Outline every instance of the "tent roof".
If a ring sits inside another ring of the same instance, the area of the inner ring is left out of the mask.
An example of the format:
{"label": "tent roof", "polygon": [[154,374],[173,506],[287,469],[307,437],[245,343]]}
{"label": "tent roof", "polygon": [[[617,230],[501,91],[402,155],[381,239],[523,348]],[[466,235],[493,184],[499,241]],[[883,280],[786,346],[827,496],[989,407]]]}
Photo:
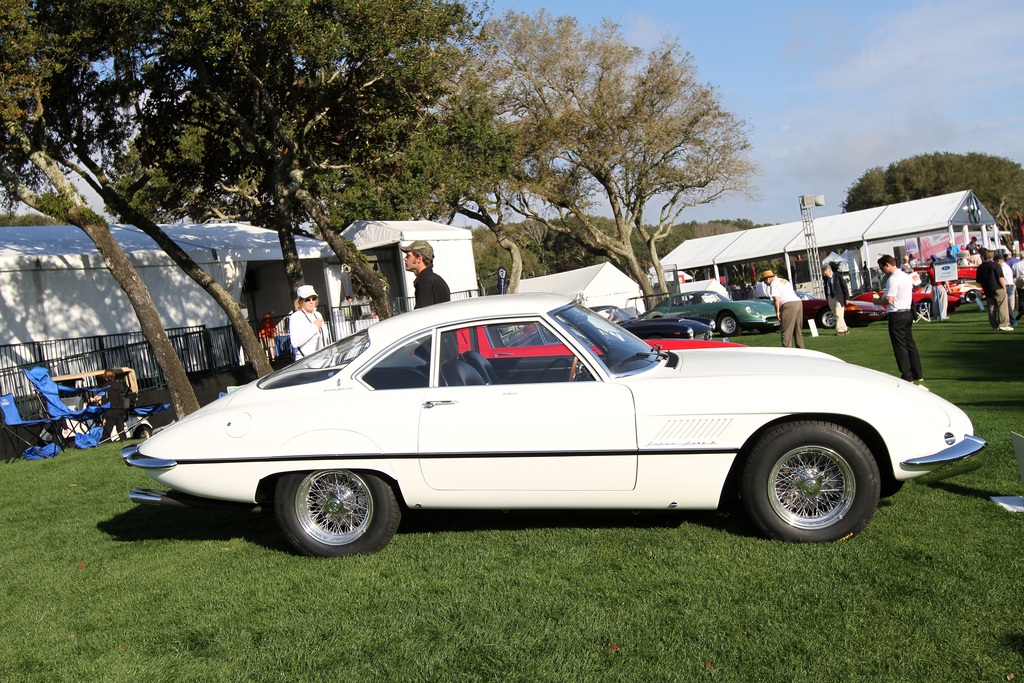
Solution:
{"label": "tent roof", "polygon": [[[830,216],[814,217],[815,240],[819,249],[943,229],[953,226],[994,224],[995,220],[969,189],[944,195]],[[662,259],[663,266],[683,269],[746,261],[786,253],[806,251],[806,244],[801,220],[783,224],[687,240]]]}
{"label": "tent roof", "polygon": [[438,241],[443,240],[472,240],[472,230],[425,220],[418,221],[355,221],[342,232],[343,237],[353,242],[359,250],[363,250],[418,240]]}
{"label": "tent roof", "polygon": [[521,280],[519,284],[520,293],[535,292],[550,292],[562,294],[575,298],[591,289],[593,294],[619,295],[631,295],[639,293],[639,286],[625,274],[608,261],[600,264],[579,269]]}
{"label": "tent roof", "polygon": [[[209,224],[172,224],[160,226],[177,244],[196,258],[205,251],[204,257],[210,260],[256,261],[263,260],[280,260],[282,256],[279,240],[276,232],[241,223],[213,223]],[[96,247],[84,232],[76,226],[14,226],[0,227],[0,258],[53,256],[57,257],[80,256],[99,256]],[[110,232],[125,253],[131,254],[163,252],[152,239],[136,227],[130,225],[110,224]],[[295,236],[299,258],[319,258],[330,251],[321,240]]]}
{"label": "tent roof", "polygon": [[710,265],[715,262],[716,256],[741,236],[741,231],[728,233],[693,239],[685,241],[663,258],[662,262],[664,267],[674,267],[678,269],[686,269]]}
{"label": "tent roof", "polygon": [[780,225],[768,226],[741,231],[740,236],[718,254],[715,259],[715,263],[727,263],[748,261],[770,255],[783,253],[793,238],[803,232],[801,223],[790,223]]}

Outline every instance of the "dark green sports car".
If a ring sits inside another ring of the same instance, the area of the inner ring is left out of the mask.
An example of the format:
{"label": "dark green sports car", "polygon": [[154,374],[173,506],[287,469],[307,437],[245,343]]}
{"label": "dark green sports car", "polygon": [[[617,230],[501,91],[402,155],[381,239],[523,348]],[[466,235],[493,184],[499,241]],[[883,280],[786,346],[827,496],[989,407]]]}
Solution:
{"label": "dark green sports car", "polygon": [[653,307],[640,317],[645,318],[684,316],[700,316],[715,320],[717,332],[725,336],[738,334],[745,330],[770,331],[777,330],[780,326],[780,319],[776,316],[773,304],[755,300],[745,300],[733,301],[714,291],[692,291],[673,295]]}

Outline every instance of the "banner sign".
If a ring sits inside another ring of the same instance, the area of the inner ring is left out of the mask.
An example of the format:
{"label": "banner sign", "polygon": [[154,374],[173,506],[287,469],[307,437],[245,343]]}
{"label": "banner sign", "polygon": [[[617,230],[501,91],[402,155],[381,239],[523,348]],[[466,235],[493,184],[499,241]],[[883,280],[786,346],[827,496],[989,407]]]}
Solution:
{"label": "banner sign", "polygon": [[498,293],[502,294],[506,293],[507,281],[507,272],[504,267],[500,267],[498,271]]}

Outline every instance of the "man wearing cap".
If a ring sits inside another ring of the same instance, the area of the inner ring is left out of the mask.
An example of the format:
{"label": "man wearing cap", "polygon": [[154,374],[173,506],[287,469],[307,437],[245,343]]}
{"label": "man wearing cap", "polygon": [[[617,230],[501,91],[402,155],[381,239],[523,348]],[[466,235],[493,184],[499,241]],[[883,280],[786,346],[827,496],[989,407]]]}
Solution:
{"label": "man wearing cap", "polygon": [[414,287],[416,301],[414,310],[435,304],[450,301],[450,293],[447,283],[432,270],[434,256],[432,247],[426,240],[416,240],[409,245],[401,248],[405,255],[405,270],[415,274]]}
{"label": "man wearing cap", "polygon": [[781,339],[783,347],[789,347],[792,340],[797,348],[805,348],[802,334],[803,316],[802,303],[789,281],[783,278],[777,277],[772,270],[767,270],[762,273],[762,280],[767,296],[773,300],[776,312],[781,324]]}
{"label": "man wearing cap", "polygon": [[886,306],[891,344],[902,380],[920,382],[924,378],[917,346],[912,335],[913,318],[912,299],[913,284],[910,276],[898,267],[893,256],[887,254],[878,259],[879,268],[888,276],[885,291],[883,295]]}
{"label": "man wearing cap", "polygon": [[295,311],[291,314],[289,323],[290,339],[296,360],[303,358],[326,346],[326,332],[323,328],[324,319],[317,309],[318,297],[313,286],[309,285],[301,285],[296,291]]}

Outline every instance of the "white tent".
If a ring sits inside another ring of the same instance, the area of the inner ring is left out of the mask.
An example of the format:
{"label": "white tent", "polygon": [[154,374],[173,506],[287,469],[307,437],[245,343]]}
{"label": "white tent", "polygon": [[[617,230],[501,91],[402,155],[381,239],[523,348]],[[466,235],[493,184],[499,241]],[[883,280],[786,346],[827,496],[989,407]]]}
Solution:
{"label": "white tent", "polygon": [[452,292],[477,291],[478,285],[473,254],[471,230],[429,221],[356,221],[343,231],[342,236],[352,241],[359,250],[369,256],[378,266],[393,288],[400,283],[404,290],[393,292],[399,295],[412,296],[414,275],[403,270],[400,248],[416,240],[424,240],[430,243],[434,251],[434,271],[444,279]]}
{"label": "white tent", "polygon": [[[960,232],[981,230],[984,236],[988,227],[995,225],[995,220],[969,189],[944,195],[858,211],[814,218],[815,241],[819,249],[855,248],[860,251],[860,263],[869,264],[882,253],[892,253],[895,247],[906,248],[920,240],[919,250],[941,238],[942,242]],[[783,257],[788,261],[790,256],[807,251],[802,221],[688,240],[661,259],[663,266],[690,269],[749,262],[756,260]],[[958,234],[956,239],[963,240],[965,236]]]}
{"label": "white tent", "polygon": [[[0,345],[138,331],[140,326],[128,299],[111,275],[92,241],[76,226],[0,226],[0,304],[4,310],[0,327]],[[292,299],[282,266],[282,253],[277,233],[242,223],[168,224],[160,227],[256,318],[272,310],[284,315],[292,309]],[[221,308],[168,257],[151,239],[135,226],[112,224],[110,233],[129,257],[149,291],[166,328],[204,325],[215,328],[229,324]],[[318,289],[325,304],[340,305],[341,291],[335,284],[341,272],[335,256],[323,241],[296,236],[296,247],[307,281]]]}
{"label": "white tent", "polygon": [[551,292],[565,295],[586,306],[613,305],[624,308],[635,307],[642,311],[642,292],[638,284],[609,262],[555,274],[520,280],[519,293]]}

